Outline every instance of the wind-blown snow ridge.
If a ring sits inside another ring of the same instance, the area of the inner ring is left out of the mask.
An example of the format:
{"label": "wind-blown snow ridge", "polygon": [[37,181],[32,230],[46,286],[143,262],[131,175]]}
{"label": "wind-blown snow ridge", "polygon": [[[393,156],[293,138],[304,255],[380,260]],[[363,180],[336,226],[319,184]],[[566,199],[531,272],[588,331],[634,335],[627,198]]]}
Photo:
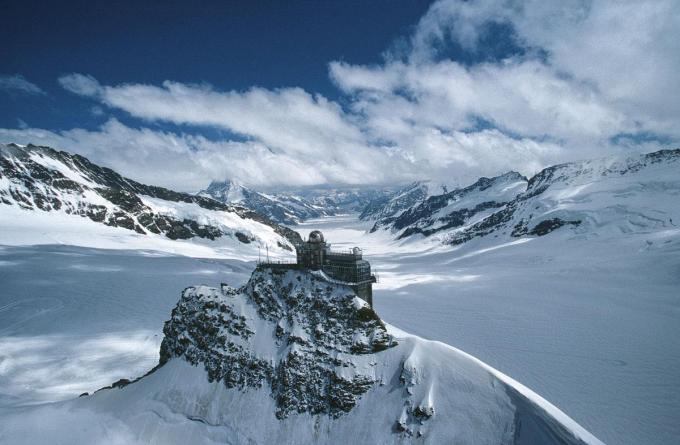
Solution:
{"label": "wind-blown snow ridge", "polygon": [[[349,287],[330,284],[305,271],[280,271],[259,267],[246,285],[238,289],[223,285],[221,289],[198,286],[186,289],[165,327],[159,366],[134,383],[120,382],[95,394],[67,402],[9,413],[0,420],[0,437],[14,443],[53,443],[55,438],[74,443],[119,439],[125,443],[231,443],[235,444],[296,443],[396,443],[525,444],[598,444],[602,443],[557,409],[527,389],[475,359],[447,345],[411,336],[383,323],[366,303],[356,297]],[[31,426],[40,418],[42,427],[39,431]]]}

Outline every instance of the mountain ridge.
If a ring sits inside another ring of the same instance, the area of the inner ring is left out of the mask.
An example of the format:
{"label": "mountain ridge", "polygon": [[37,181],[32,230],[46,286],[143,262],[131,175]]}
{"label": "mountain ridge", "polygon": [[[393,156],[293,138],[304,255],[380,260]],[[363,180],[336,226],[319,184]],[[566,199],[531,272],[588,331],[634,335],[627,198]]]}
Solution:
{"label": "mountain ridge", "polygon": [[59,211],[88,218],[94,222],[135,231],[140,234],[157,234],[172,239],[202,238],[212,240],[225,236],[233,237],[243,243],[250,243],[257,238],[250,228],[268,227],[282,238],[277,242],[279,247],[291,250],[291,244],[300,240],[297,232],[277,224],[245,207],[224,204],[209,198],[174,191],[161,187],[146,185],[122,176],[113,170],[93,163],[83,156],[43,146],[8,144],[0,146],[0,204],[16,206],[26,210]]}
{"label": "mountain ridge", "polygon": [[462,226],[481,213],[490,210],[500,208],[510,201],[526,187],[527,179],[515,171],[490,178],[482,177],[469,186],[454,189],[441,194],[428,194],[427,189],[422,182],[410,185],[391,199],[381,208],[365,211],[362,215],[363,219],[376,219],[371,232],[383,229],[389,230],[397,234],[397,239],[407,238],[416,234],[428,236]]}
{"label": "mountain ridge", "polygon": [[314,188],[267,193],[252,189],[232,180],[211,181],[207,188],[199,192],[198,195],[212,198],[224,203],[238,204],[264,215],[280,224],[297,225],[306,220],[362,211],[370,202],[392,193],[393,187],[354,187],[346,186],[342,187]]}
{"label": "mountain ridge", "polygon": [[[527,235],[543,236],[562,227],[570,227],[582,233],[592,235],[608,230],[629,232],[673,225],[672,216],[678,217],[676,199],[680,192],[680,149],[671,149],[633,156],[621,157],[617,156],[565,163],[546,168],[529,179],[527,189],[504,207],[481,221],[447,235],[445,243],[460,244],[475,238],[495,234],[515,238]],[[655,204],[652,208],[648,201],[653,195]]]}
{"label": "mountain ridge", "polygon": [[[471,185],[441,194],[421,197],[395,211],[392,201],[386,200],[364,210],[362,219],[375,221],[370,231],[390,230],[398,240],[436,236],[442,243],[456,245],[489,235],[515,238],[523,236],[543,236],[561,228],[570,227],[579,234],[588,232],[582,224],[588,224],[592,231],[601,231],[603,225],[617,226],[621,230],[633,231],[656,224],[661,227],[673,225],[673,213],[672,196],[678,193],[679,184],[680,149],[667,149],[645,154],[622,156],[615,156],[563,163],[547,167],[528,179],[516,172],[509,172],[493,178],[481,178]],[[645,203],[645,194],[659,199],[659,208],[652,208]]]}

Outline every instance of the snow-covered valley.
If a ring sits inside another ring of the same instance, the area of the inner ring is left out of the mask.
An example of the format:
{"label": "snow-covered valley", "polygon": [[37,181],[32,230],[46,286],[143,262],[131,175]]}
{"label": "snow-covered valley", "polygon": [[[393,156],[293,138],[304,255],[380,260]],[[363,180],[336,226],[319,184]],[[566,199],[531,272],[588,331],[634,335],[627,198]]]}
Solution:
{"label": "snow-covered valley", "polygon": [[[302,235],[319,228],[339,247],[361,245],[379,275],[374,298],[377,313],[388,322],[410,333],[456,346],[533,389],[607,443],[672,444],[679,433],[675,417],[680,401],[678,338],[680,331],[678,300],[680,260],[680,230],[669,230],[654,234],[627,236],[625,240],[569,239],[569,234],[499,243],[469,243],[455,250],[434,244],[390,241],[384,231],[366,235],[367,224],[352,215],[309,221],[299,228]],[[189,284],[219,285],[220,281],[239,286],[247,280],[257,259],[195,258],[150,250],[114,250],[59,245],[5,246],[0,252],[0,308],[1,339],[0,390],[4,412],[12,412],[19,406],[71,398],[107,385],[119,379],[139,377],[157,363],[163,321],[167,319],[180,291]]]}
{"label": "snow-covered valley", "polygon": [[[353,214],[305,221],[294,228],[304,236],[321,229],[334,248],[361,247],[380,279],[374,288],[374,307],[400,345],[373,382],[384,381],[418,344],[429,354],[442,354],[442,361],[418,363],[444,369],[441,381],[457,381],[448,370],[471,365],[462,384],[491,404],[499,415],[476,429],[500,428],[481,442],[508,436],[521,444],[517,418],[535,425],[535,413],[550,413],[541,422],[583,432],[567,415],[606,443],[639,444],[673,444],[680,435],[676,414],[680,406],[678,338],[680,334],[680,213],[677,152],[618,162],[603,161],[554,167],[529,180],[529,191],[430,237],[416,234],[399,239],[390,229],[370,230],[375,223]],[[234,237],[171,239],[161,233],[141,233],[64,212],[0,205],[0,439],[25,437],[35,416],[52,419],[46,436],[30,438],[50,444],[49,431],[61,435],[60,425],[75,421],[91,425],[84,435],[62,435],[63,441],[96,440],[104,435],[124,443],[145,439],[167,443],[167,436],[152,433],[173,424],[177,440],[199,431],[204,442],[228,440],[224,428],[234,428],[207,393],[231,398],[196,369],[177,364],[177,358],[134,385],[67,402],[122,379],[138,378],[158,363],[164,321],[168,320],[183,288],[201,284],[218,288],[222,282],[238,288],[248,280],[259,256],[292,260],[292,253],[274,246],[279,239],[270,227],[250,219],[247,224],[260,241],[244,243]],[[191,420],[193,402],[172,411],[174,392],[205,395],[198,405],[211,407],[211,416]],[[459,437],[469,444],[475,416],[455,401],[448,408],[461,413]],[[142,198],[159,215],[184,206],[181,202]],[[256,440],[288,440],[308,434],[304,422],[290,421],[297,435],[261,436]],[[324,424],[329,433],[318,441],[334,442],[346,427],[343,422]],[[478,385],[480,376],[503,387],[502,395],[484,399],[488,387]],[[564,411],[564,415],[533,394],[515,397],[520,386],[519,381]],[[392,397],[370,392],[364,409],[360,398],[354,417],[381,398]],[[441,397],[449,401],[461,399],[460,387],[452,383]],[[125,409],[134,405],[133,413],[156,413],[160,419],[133,420]],[[447,437],[452,432],[438,425],[424,441]],[[407,428],[395,435],[374,437],[385,442],[421,431]],[[388,409],[382,422],[387,429],[396,414]],[[187,379],[205,379],[205,384],[180,385]],[[440,341],[459,349],[449,349],[425,340]],[[405,414],[404,426],[412,420],[414,411]],[[461,352],[483,360],[492,369]],[[263,392],[256,400],[269,400]]]}
{"label": "snow-covered valley", "polygon": [[[333,359],[355,360],[358,372],[367,372],[380,382],[346,415],[319,416],[315,424],[304,414],[293,413],[279,421],[274,418],[273,402],[267,391],[230,389],[219,381],[209,383],[204,371],[176,358],[152,374],[129,386],[74,399],[77,393],[94,390],[122,377],[131,378],[141,375],[157,363],[160,332],[150,327],[160,325],[175,302],[163,295],[172,295],[179,280],[169,278],[180,270],[187,272],[181,277],[216,285],[215,278],[241,279],[246,265],[234,266],[233,261],[209,261],[146,255],[125,251],[108,251],[68,247],[43,246],[4,248],[2,265],[13,270],[16,281],[3,279],[17,304],[6,304],[3,324],[10,328],[3,333],[3,376],[0,437],[13,443],[75,443],[104,441],[110,443],[216,443],[225,441],[295,443],[303,442],[338,443],[341,437],[374,443],[415,442],[432,443],[454,439],[467,443],[539,443],[549,437],[561,443],[600,443],[594,437],[529,389],[462,352],[441,343],[422,340],[390,326],[388,331],[397,341],[378,357],[343,354]],[[28,262],[45,267],[44,279],[27,288],[21,285],[21,264]],[[253,351],[269,350],[267,324],[260,324],[253,332]],[[231,304],[240,311],[253,311],[237,300]],[[290,340],[299,343],[297,328],[292,328]],[[87,279],[107,272],[111,279]],[[54,404],[39,404],[48,400],[72,400]],[[356,310],[360,306],[343,304],[344,310]],[[142,283],[164,283],[154,289]],[[347,337],[336,337],[328,330],[331,342]],[[257,429],[252,419],[265,419]],[[360,421],[370,415],[376,422]],[[315,289],[302,282],[301,289]],[[197,292],[212,292],[207,288],[199,288]],[[394,372],[403,375],[396,382]]]}

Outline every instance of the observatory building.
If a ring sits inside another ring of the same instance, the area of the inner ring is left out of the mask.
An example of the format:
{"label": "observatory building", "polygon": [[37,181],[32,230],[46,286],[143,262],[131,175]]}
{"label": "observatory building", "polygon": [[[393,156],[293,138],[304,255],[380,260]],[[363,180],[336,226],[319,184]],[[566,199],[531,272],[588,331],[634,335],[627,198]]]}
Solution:
{"label": "observatory building", "polygon": [[370,263],[362,258],[362,252],[360,248],[356,247],[346,252],[332,251],[329,244],[325,241],[323,234],[316,229],[310,233],[307,241],[296,246],[297,264],[311,270],[321,270],[329,277],[352,287],[359,297],[363,299],[372,306],[372,284],[377,280],[371,273]]}
{"label": "observatory building", "polygon": [[295,246],[297,258],[296,263],[266,263],[270,266],[289,269],[304,269],[323,272],[323,278],[334,283],[346,285],[352,288],[361,299],[365,300],[372,308],[372,284],[376,282],[376,276],[371,273],[370,263],[362,258],[362,249],[355,247],[348,251],[332,251],[329,243],[325,241],[323,234],[316,229],[310,233],[308,239]]}

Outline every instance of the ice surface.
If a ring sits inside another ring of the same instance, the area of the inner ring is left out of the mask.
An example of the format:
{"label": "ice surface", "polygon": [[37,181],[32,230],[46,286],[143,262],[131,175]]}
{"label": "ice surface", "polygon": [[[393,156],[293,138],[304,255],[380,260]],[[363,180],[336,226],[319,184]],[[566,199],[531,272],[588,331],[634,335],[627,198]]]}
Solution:
{"label": "ice surface", "polygon": [[190,283],[203,283],[216,286],[221,282],[240,283],[248,277],[254,264],[237,260],[198,259],[155,252],[95,249],[67,246],[44,245],[40,246],[4,246],[0,250],[0,405],[15,405],[73,398],[83,392],[90,392],[121,378],[132,378],[143,374],[157,363],[163,323],[176,303],[179,293]]}

